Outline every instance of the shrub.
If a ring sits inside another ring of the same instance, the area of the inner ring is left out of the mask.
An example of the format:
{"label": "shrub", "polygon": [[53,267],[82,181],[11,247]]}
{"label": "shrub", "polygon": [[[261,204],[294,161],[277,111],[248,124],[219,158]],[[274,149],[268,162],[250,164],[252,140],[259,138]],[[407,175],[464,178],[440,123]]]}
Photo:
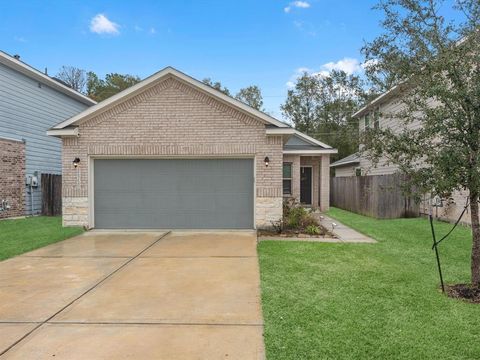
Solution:
{"label": "shrub", "polygon": [[284,228],[284,224],[283,219],[276,221],[272,221],[271,223],[274,230],[277,234],[283,233],[282,232]]}
{"label": "shrub", "polygon": [[301,227],[303,228],[307,228],[310,226],[317,226],[319,225],[317,219],[311,214],[307,213],[302,219],[301,223]]}
{"label": "shrub", "polygon": [[300,205],[292,199],[289,199],[284,202],[283,209],[283,226],[288,229],[293,230],[302,230],[309,226],[319,226],[317,221],[310,211]]}
{"label": "shrub", "polygon": [[320,230],[319,226],[315,225],[310,225],[305,228],[305,232],[310,235],[319,235],[321,234],[321,230]]}

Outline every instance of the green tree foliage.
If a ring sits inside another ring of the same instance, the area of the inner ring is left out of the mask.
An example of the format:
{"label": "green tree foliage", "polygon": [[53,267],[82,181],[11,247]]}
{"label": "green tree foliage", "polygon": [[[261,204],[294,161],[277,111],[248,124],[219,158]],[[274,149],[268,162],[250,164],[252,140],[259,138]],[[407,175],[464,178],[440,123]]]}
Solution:
{"label": "green tree foliage", "polygon": [[297,79],[294,88],[288,91],[287,100],[281,107],[284,116],[294,124],[295,128],[338,149],[339,153],[336,158],[342,158],[358,151],[358,120],[352,119],[352,115],[365,99],[362,80],[357,76],[348,74],[343,71],[334,70],[329,75],[311,74],[305,73]]}
{"label": "green tree foliage", "polygon": [[259,87],[254,85],[244,88],[240,89],[238,93],[236,94],[235,98],[257,110],[263,111],[263,99],[261,91]]}
{"label": "green tree foliage", "polygon": [[[408,175],[410,188],[417,188],[417,194],[428,193],[446,196],[456,190],[468,189],[472,228],[471,281],[474,286],[480,286],[480,232],[478,207],[480,191],[480,2],[476,0],[457,0],[454,5],[455,21],[446,21],[439,12],[452,5],[452,1],[436,0],[382,0],[377,6],[384,14],[383,33],[363,49],[368,62],[375,64],[368,71],[369,78],[379,84],[396,85],[402,97],[403,107],[395,113],[382,113],[382,117],[392,117],[399,124],[400,132],[394,132],[390,129],[370,129],[364,135],[365,153],[374,163],[384,156],[392,163],[398,165],[400,171]],[[421,126],[410,126],[414,122]]]}
{"label": "green tree foliage", "polygon": [[220,82],[214,82],[210,79],[212,78],[206,78],[202,80],[203,83],[229,96],[231,95],[229,89],[223,86],[222,85]]}
{"label": "green tree foliage", "polygon": [[94,100],[98,102],[102,101],[134,85],[141,81],[139,77],[131,75],[125,74],[111,73],[106,75],[105,79],[101,79],[93,72],[87,72],[87,82],[86,86],[87,90],[87,95]]}

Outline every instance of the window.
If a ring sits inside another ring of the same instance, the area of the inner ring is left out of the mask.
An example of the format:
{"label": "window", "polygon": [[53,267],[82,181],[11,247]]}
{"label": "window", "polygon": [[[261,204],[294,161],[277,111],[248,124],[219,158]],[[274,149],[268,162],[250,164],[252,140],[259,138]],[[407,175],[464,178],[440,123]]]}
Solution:
{"label": "window", "polygon": [[374,129],[379,129],[380,112],[380,110],[378,106],[374,111],[373,115],[374,125]]}
{"label": "window", "polygon": [[283,163],[283,195],[291,195],[292,193],[292,164],[290,163]]}
{"label": "window", "polygon": [[370,127],[370,115],[369,113],[365,115],[365,130],[369,129]]}
{"label": "window", "polygon": [[358,176],[362,176],[362,172],[361,168],[356,168],[355,171],[355,175]]}

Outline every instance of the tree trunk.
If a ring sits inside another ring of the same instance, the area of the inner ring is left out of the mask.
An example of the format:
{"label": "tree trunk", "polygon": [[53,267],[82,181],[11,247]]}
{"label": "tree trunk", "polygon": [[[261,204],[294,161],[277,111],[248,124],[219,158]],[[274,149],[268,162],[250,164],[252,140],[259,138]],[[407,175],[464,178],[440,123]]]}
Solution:
{"label": "tree trunk", "polygon": [[479,213],[478,194],[472,194],[471,192],[470,199],[471,218],[472,234],[472,242],[471,265],[471,280],[473,286],[480,286],[480,228]]}

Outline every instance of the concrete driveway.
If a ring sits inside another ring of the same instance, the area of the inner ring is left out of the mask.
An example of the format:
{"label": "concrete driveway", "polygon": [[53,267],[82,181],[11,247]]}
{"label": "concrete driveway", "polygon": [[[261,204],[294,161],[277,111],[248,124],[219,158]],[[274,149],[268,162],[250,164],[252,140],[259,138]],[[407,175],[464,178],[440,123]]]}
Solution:
{"label": "concrete driveway", "polygon": [[0,353],[4,359],[167,359],[264,359],[263,326],[260,301],[259,274],[255,232],[173,232],[169,233],[147,232],[92,232],[4,261],[0,263]]}

